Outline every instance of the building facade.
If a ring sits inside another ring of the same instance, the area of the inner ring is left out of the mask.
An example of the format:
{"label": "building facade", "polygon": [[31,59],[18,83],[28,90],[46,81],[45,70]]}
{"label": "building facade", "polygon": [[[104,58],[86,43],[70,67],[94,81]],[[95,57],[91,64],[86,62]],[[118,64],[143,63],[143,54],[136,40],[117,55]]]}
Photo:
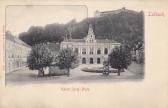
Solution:
{"label": "building facade", "polygon": [[13,36],[10,32],[6,32],[6,46],[5,50],[6,50],[5,54],[6,60],[6,73],[8,73],[21,68],[27,66],[27,58],[30,52],[31,48],[31,47],[16,37]]}
{"label": "building facade", "polygon": [[96,39],[93,31],[92,25],[90,23],[87,36],[83,39],[66,39],[62,42],[61,43],[60,49],[61,47],[61,49],[68,48],[72,48],[72,50],[78,54],[79,64],[104,64],[102,63],[108,59],[108,54],[112,52],[113,48],[120,46],[120,43],[113,41],[115,40],[101,39]]}
{"label": "building facade", "polygon": [[[123,8],[115,10],[109,11],[102,11],[96,10],[94,13],[94,17],[102,17],[115,14],[118,14],[122,12],[133,13],[140,13],[132,10],[126,9],[124,6]],[[141,12],[141,11],[140,10],[140,12]]]}
{"label": "building facade", "polygon": [[97,17],[101,17],[106,16],[112,14],[117,14],[123,11],[127,11],[124,6],[122,9],[115,10],[109,11],[102,11],[102,12],[97,10],[95,11],[94,16]]}

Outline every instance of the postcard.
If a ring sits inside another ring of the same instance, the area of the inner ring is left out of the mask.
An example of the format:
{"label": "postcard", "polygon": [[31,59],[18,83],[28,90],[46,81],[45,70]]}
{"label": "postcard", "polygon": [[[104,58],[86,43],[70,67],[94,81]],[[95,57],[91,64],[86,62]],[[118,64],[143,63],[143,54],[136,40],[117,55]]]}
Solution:
{"label": "postcard", "polygon": [[38,0],[22,1],[17,0],[11,1],[0,1],[1,31],[1,36],[0,41],[1,46],[0,82],[0,107],[3,108],[74,108],[159,108],[167,108],[168,90],[167,64],[168,54],[167,50],[168,42],[167,38],[168,32],[168,9],[166,0],[132,1],[128,0],[124,1],[104,1],[94,0],[90,1],[86,0],[58,1],[42,1]]}

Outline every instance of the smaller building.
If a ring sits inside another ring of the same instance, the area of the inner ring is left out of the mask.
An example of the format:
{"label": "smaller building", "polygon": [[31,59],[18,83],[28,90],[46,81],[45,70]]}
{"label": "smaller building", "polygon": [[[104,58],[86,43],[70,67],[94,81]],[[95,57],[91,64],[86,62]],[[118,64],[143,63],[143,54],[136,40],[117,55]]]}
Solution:
{"label": "smaller building", "polygon": [[6,42],[5,54],[6,62],[6,73],[8,73],[21,68],[27,66],[27,58],[31,50],[31,47],[18,38],[14,36],[9,32],[6,32],[6,38],[5,36]]}

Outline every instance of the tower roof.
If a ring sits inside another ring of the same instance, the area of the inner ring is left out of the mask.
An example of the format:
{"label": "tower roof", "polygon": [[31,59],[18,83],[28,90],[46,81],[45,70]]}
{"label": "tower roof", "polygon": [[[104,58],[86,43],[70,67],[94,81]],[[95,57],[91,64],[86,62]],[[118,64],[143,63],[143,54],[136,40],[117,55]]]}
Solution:
{"label": "tower roof", "polygon": [[93,25],[89,24],[88,34],[87,35],[85,40],[87,41],[85,42],[96,42],[95,36],[93,30],[92,26]]}
{"label": "tower roof", "polygon": [[88,35],[94,35],[92,24],[89,24]]}

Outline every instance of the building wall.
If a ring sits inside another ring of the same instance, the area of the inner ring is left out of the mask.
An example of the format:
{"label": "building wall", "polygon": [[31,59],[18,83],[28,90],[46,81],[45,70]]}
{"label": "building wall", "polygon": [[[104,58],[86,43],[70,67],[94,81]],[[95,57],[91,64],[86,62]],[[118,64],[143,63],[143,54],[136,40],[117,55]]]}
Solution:
{"label": "building wall", "polygon": [[27,65],[27,56],[29,55],[31,48],[20,44],[14,41],[7,39],[6,40],[6,55],[5,53],[6,59],[6,73],[8,73],[21,68]]}

